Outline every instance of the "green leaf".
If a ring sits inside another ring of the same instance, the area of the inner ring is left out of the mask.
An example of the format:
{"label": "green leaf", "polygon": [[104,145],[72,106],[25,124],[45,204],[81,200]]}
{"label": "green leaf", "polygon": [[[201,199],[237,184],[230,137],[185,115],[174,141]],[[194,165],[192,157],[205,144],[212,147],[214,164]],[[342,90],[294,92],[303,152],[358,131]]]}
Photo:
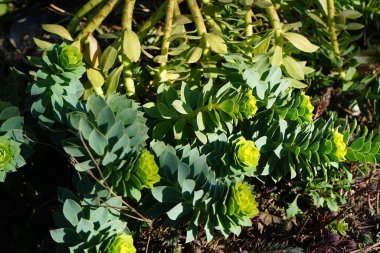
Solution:
{"label": "green leaf", "polygon": [[229,99],[224,101],[220,104],[220,109],[225,112],[230,114],[234,112],[234,106],[235,104],[233,100]]}
{"label": "green leaf", "polygon": [[301,65],[293,58],[289,56],[285,56],[287,57],[283,58],[283,64],[286,70],[291,77],[297,80],[303,80],[304,78],[304,74],[302,65]]}
{"label": "green leaf", "polygon": [[167,213],[168,217],[172,220],[176,220],[182,215],[190,211],[192,209],[188,208],[191,207],[188,203],[184,203],[183,202],[179,203],[170,210]]}
{"label": "green leaf", "polygon": [[254,1],[254,4],[258,6],[259,7],[263,8],[267,8],[272,6],[272,2],[269,0],[258,0]]}
{"label": "green leaf", "polygon": [[100,60],[100,64],[99,66],[102,71],[105,72],[112,68],[116,60],[118,54],[118,50],[112,45],[108,47],[107,47],[103,53]]}
{"label": "green leaf", "polygon": [[139,60],[141,53],[141,45],[138,36],[135,32],[126,30],[124,33],[123,40],[123,52],[132,62],[136,62]]}
{"label": "green leaf", "polygon": [[352,10],[345,10],[340,13],[348,19],[356,19],[362,16],[362,13],[358,12],[360,11]]}
{"label": "green leaf", "polygon": [[174,101],[173,101],[172,105],[176,110],[177,111],[182,114],[188,114],[192,113],[192,111],[191,107],[184,103],[184,102],[180,100],[176,100]]}
{"label": "green leaf", "polygon": [[218,35],[214,33],[206,33],[205,32],[204,37],[209,44],[212,51],[219,54],[225,54],[228,52],[227,47],[223,38]]}
{"label": "green leaf", "polygon": [[108,77],[107,77],[105,86],[106,94],[107,95],[109,95],[115,93],[119,84],[120,77],[123,69],[123,65],[122,65],[118,68],[114,69]]}
{"label": "green leaf", "polygon": [[287,79],[289,80],[292,87],[298,89],[302,89],[307,87],[307,85],[295,79]]}
{"label": "green leaf", "polygon": [[50,33],[56,34],[57,35],[61,37],[70,41],[73,41],[73,39],[71,35],[67,29],[62,26],[55,24],[43,24],[42,27],[42,29]]}
{"label": "green leaf", "polygon": [[274,51],[271,61],[272,66],[280,66],[282,64],[282,60],[283,48],[280,46],[276,45]]}
{"label": "green leaf", "polygon": [[284,37],[292,44],[298,49],[305,52],[311,53],[316,51],[319,47],[311,43],[307,38],[302,35],[296,33],[288,32],[286,33],[284,33]]}
{"label": "green leaf", "polygon": [[73,200],[69,199],[67,199],[64,204],[63,207],[63,213],[65,217],[74,227],[78,224],[81,212],[82,212],[82,208],[81,207],[78,203]]}
{"label": "green leaf", "polygon": [[351,148],[356,151],[357,151],[361,150],[364,144],[365,139],[364,137],[360,137],[356,139],[350,146],[350,148]]}
{"label": "green leaf", "polygon": [[359,30],[365,27],[363,24],[357,23],[349,23],[346,25],[346,29],[349,30]]}
{"label": "green leaf", "polygon": [[301,214],[302,212],[302,210],[300,210],[297,204],[297,202],[299,195],[297,195],[297,197],[295,199],[289,206],[286,210],[287,216],[287,218],[292,218],[296,216],[297,214]]}
{"label": "green leaf", "polygon": [[327,198],[326,201],[327,206],[331,211],[335,212],[339,210],[339,207],[335,199],[331,198]]}
{"label": "green leaf", "polygon": [[201,47],[195,47],[191,49],[190,49],[186,57],[186,62],[188,63],[192,63],[199,62],[197,61],[201,58],[203,50]]}
{"label": "green leaf", "polygon": [[51,236],[55,242],[60,243],[78,243],[81,241],[74,229],[66,228],[58,228],[60,229],[51,230],[50,233]]}
{"label": "green leaf", "polygon": [[90,133],[89,140],[89,144],[92,149],[93,150],[100,156],[102,156],[104,153],[106,146],[107,148],[108,143],[108,139],[101,133],[96,129],[95,129]]}
{"label": "green leaf", "polygon": [[34,42],[37,46],[38,47],[41,49],[45,50],[50,48],[54,45],[53,44],[47,41],[41,40],[37,38],[34,38],[33,36],[33,40]]}
{"label": "green leaf", "polygon": [[157,186],[152,189],[152,194],[156,200],[162,203],[176,203],[180,201],[182,199],[181,194],[176,188],[169,186]]}
{"label": "green leaf", "polygon": [[82,233],[86,234],[93,231],[94,229],[94,224],[90,221],[86,219],[82,218],[79,222],[76,228],[76,232],[79,234]]}

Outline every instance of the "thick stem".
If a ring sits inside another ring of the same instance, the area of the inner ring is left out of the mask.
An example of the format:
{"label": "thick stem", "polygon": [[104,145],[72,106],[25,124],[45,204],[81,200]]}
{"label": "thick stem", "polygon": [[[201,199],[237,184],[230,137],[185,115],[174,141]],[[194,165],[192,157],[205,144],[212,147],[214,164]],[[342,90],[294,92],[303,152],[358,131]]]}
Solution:
{"label": "thick stem", "polygon": [[[124,53],[122,57],[123,61],[123,78],[127,96],[131,96],[135,94],[135,86],[133,78],[132,65],[132,63],[130,59],[129,59]],[[125,0],[123,9],[122,22],[122,28],[123,32],[130,31],[132,31],[133,12],[134,10],[135,0]],[[124,42],[123,45],[125,44]]]}
{"label": "thick stem", "polygon": [[269,18],[273,29],[274,29],[275,43],[278,47],[279,46],[283,47],[283,32],[280,19],[274,6],[273,5],[267,8],[266,7],[266,12]]}
{"label": "thick stem", "polygon": [[166,61],[161,63],[161,66],[165,66],[166,64],[167,59],[169,50],[170,42],[169,40],[171,36],[172,32],[172,28],[174,12],[176,1],[177,0],[168,0],[168,2],[166,10],[166,17],[165,21],[164,34],[161,49],[161,55],[165,56],[166,57]]}
{"label": "thick stem", "polygon": [[194,20],[195,25],[199,36],[203,36],[203,34],[207,33],[207,31],[204,20],[196,0],[186,0],[188,6],[190,10],[192,16]]}
{"label": "thick stem", "polygon": [[76,28],[83,17],[101,3],[106,0],[89,0],[86,4],[81,7],[75,14],[73,18],[71,20],[67,28],[70,33],[72,34],[74,33]]}
{"label": "thick stem", "polygon": [[[151,29],[153,27],[165,16],[166,9],[168,1],[169,0],[166,0],[156,11],[155,13],[151,15],[149,19],[145,21],[145,22],[140,28],[137,33],[139,37],[140,41],[143,41],[148,34],[148,33]],[[177,0],[178,4],[179,4],[185,0]]]}
{"label": "thick stem", "polygon": [[83,38],[88,34],[93,32],[104,20],[110,13],[116,5],[118,2],[118,0],[109,0],[103,7],[95,16],[83,29],[79,35],[77,36],[76,40],[79,40]]}
{"label": "thick stem", "polygon": [[245,9],[247,12],[245,16],[245,34],[246,40],[253,35],[253,29],[252,20],[253,14],[252,7],[250,6],[246,6]]}
{"label": "thick stem", "polygon": [[134,0],[125,0],[123,11],[122,20],[122,28],[123,30],[132,31],[132,26],[133,14],[134,6],[136,1]]}
{"label": "thick stem", "polygon": [[[338,61],[341,62],[341,55],[338,38],[335,25],[335,11],[334,0],[327,0],[328,13],[328,29],[332,46],[333,48],[333,52]],[[340,66],[338,68],[339,75],[343,80],[345,77],[345,73]]]}

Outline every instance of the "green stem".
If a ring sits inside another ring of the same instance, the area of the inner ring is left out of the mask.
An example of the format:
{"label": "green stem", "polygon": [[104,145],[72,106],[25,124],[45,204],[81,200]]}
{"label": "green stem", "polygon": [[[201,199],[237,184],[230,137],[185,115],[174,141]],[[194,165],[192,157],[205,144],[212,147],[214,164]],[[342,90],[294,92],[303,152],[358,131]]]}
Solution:
{"label": "green stem", "polygon": [[[122,55],[123,67],[123,73],[124,85],[126,89],[126,92],[127,96],[131,96],[135,94],[135,86],[133,78],[132,65],[132,63],[130,59],[124,54]],[[124,3],[122,19],[122,29],[123,33],[132,31],[132,29],[133,13],[136,0],[125,0]],[[123,45],[125,44],[124,42]]]}
{"label": "green stem", "polygon": [[266,12],[269,18],[271,24],[274,31],[275,43],[274,52],[272,60],[272,65],[280,65],[282,62],[283,49],[284,39],[283,32],[280,19],[275,8],[273,4],[270,7],[266,8]]}
{"label": "green stem", "polygon": [[250,6],[246,6],[245,9],[247,12],[245,16],[245,32],[246,40],[253,35],[253,27],[252,22],[253,14],[252,7]]}
{"label": "green stem", "polygon": [[194,20],[195,25],[199,36],[203,36],[203,34],[207,33],[207,31],[204,20],[196,0],[186,0],[188,6],[190,10],[192,16]]}
{"label": "green stem", "polygon": [[161,55],[165,56],[166,57],[166,61],[161,63],[161,66],[165,66],[166,64],[167,59],[169,50],[170,42],[170,40],[169,42],[172,32],[172,28],[174,13],[175,6],[176,0],[168,0],[168,2],[166,10],[166,15],[164,31],[163,39],[161,49]]}
{"label": "green stem", "polygon": [[67,28],[69,32],[73,34],[74,33],[76,28],[83,17],[101,3],[105,1],[103,0],[89,0],[86,4],[81,7],[75,14],[74,16],[71,20]]}
{"label": "green stem", "polygon": [[93,32],[104,20],[110,13],[116,5],[117,4],[119,0],[109,0],[103,7],[95,16],[83,29],[79,35],[77,36],[76,40],[80,40],[86,36],[88,34]]}
{"label": "green stem", "polygon": [[208,24],[211,28],[213,30],[217,31],[222,32],[222,28],[219,25],[211,16],[207,15],[205,15],[205,18]]}
{"label": "green stem", "polygon": [[270,20],[272,27],[274,30],[275,43],[278,47],[279,46],[283,47],[283,32],[280,19],[274,6],[273,5],[267,8],[266,7],[266,12]]}
{"label": "green stem", "polygon": [[[333,49],[333,53],[340,63],[341,61],[341,55],[338,38],[335,25],[335,11],[334,0],[327,0],[328,16],[328,29]],[[338,67],[339,76],[343,79],[345,78],[345,73],[342,69],[341,67]]]}
{"label": "green stem", "polygon": [[[165,15],[168,0],[166,0],[156,11],[155,13],[150,16],[148,20],[146,20],[144,24],[141,26],[137,33],[139,37],[140,41],[143,41],[148,34],[148,33]],[[178,5],[179,4],[185,0],[177,0]]]}
{"label": "green stem", "polygon": [[137,1],[133,0],[125,0],[124,5],[122,19],[122,29],[123,31],[127,30],[128,31],[132,31],[133,12],[135,3]]}

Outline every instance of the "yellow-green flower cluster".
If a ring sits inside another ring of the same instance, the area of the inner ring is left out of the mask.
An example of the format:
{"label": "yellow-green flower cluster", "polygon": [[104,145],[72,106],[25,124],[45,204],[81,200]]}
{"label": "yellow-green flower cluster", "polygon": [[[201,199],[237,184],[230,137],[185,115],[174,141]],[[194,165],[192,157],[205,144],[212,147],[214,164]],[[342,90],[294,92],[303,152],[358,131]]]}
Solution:
{"label": "yellow-green flower cluster", "polygon": [[137,172],[136,173],[137,176],[143,184],[144,185],[153,188],[153,185],[159,181],[160,177],[158,173],[159,169],[159,168],[156,163],[153,155],[147,150],[146,150],[144,151],[143,151],[139,159],[139,163]]}
{"label": "yellow-green flower cluster", "polygon": [[19,146],[16,142],[12,140],[7,137],[0,137],[0,171],[4,171],[6,172],[14,170],[16,167],[16,159],[19,155],[20,154],[20,150]]}
{"label": "yellow-green flower cluster", "polygon": [[136,249],[133,244],[133,239],[131,235],[128,235],[124,233],[117,236],[108,248],[106,252],[107,253],[136,253]]}
{"label": "yellow-green flower cluster", "polygon": [[76,67],[82,63],[82,59],[83,57],[79,50],[75,47],[70,45],[66,45],[60,50],[59,57],[60,66],[65,69],[69,68]]}
{"label": "yellow-green flower cluster", "polygon": [[347,148],[346,144],[343,139],[343,135],[337,131],[335,130],[333,134],[333,141],[335,145],[335,154],[339,160],[345,160],[345,157],[347,153]]}
{"label": "yellow-green flower cluster", "polygon": [[256,106],[257,99],[253,96],[252,91],[253,90],[249,90],[245,95],[241,102],[242,102],[240,106],[241,109],[240,110],[243,115],[247,118],[252,118],[256,113],[258,109],[257,104]]}
{"label": "yellow-green flower cluster", "polygon": [[310,97],[311,96],[305,95],[303,92],[302,96],[302,100],[301,105],[307,112],[304,113],[304,117],[310,121],[312,120],[314,115],[313,116],[314,106],[311,104]]}
{"label": "yellow-green flower cluster", "polygon": [[235,147],[235,155],[234,153],[236,163],[242,167],[256,167],[258,164],[260,157],[260,152],[253,141],[249,140],[247,140],[243,137],[242,137],[238,139],[238,140]]}
{"label": "yellow-green flower cluster", "polygon": [[244,183],[238,182],[236,182],[232,188],[232,193],[231,198],[229,204],[229,212],[230,214],[234,214],[240,216],[244,216],[250,218],[252,218],[258,215],[259,211],[257,206],[258,206],[254,196],[251,191],[249,185]]}

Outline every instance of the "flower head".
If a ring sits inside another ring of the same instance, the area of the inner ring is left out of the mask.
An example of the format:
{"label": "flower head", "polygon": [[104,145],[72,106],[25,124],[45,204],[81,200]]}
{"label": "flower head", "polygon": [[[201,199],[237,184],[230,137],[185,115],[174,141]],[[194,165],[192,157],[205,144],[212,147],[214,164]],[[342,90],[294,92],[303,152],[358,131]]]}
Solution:
{"label": "flower head", "polygon": [[311,103],[310,98],[310,96],[303,94],[302,95],[302,100],[301,105],[306,111],[304,115],[309,121],[311,121],[314,115],[313,116],[314,107]]}
{"label": "flower head", "polygon": [[244,103],[241,106],[241,111],[245,116],[246,118],[250,118],[254,116],[256,113],[258,109],[257,105],[256,104],[257,100],[256,99],[252,94],[252,90],[249,90],[245,95],[242,102]]}
{"label": "flower head", "polygon": [[246,139],[242,137],[238,139],[238,140],[235,147],[235,152],[234,157],[235,155],[235,160],[240,166],[245,167],[257,167],[260,156],[260,152],[253,141],[249,140],[246,140]]}
{"label": "flower head", "polygon": [[250,189],[249,185],[244,183],[238,182],[236,182],[234,186],[232,188],[232,193],[230,201],[230,205],[233,205],[228,208],[232,209],[234,214],[245,216],[249,218],[252,218],[256,216],[259,212],[255,198]]}
{"label": "flower head", "polygon": [[136,251],[136,249],[133,244],[133,239],[131,235],[128,235],[124,233],[122,234],[121,234],[116,237],[108,248],[106,252],[107,253],[135,253]]}
{"label": "flower head", "polygon": [[154,159],[154,157],[149,151],[145,150],[141,155],[139,159],[139,166],[136,174],[142,183],[147,186],[153,189],[153,185],[159,181],[160,177],[158,173],[159,168],[156,163]]}
{"label": "flower head", "polygon": [[79,50],[75,47],[70,45],[65,45],[67,46],[62,47],[59,53],[59,58],[60,66],[65,69],[70,68],[76,67],[82,63],[82,55]]}
{"label": "flower head", "polygon": [[337,131],[334,131],[333,136],[333,141],[335,145],[335,154],[338,158],[340,160],[345,160],[345,157],[347,152],[347,148],[346,144],[343,139],[343,135]]}

